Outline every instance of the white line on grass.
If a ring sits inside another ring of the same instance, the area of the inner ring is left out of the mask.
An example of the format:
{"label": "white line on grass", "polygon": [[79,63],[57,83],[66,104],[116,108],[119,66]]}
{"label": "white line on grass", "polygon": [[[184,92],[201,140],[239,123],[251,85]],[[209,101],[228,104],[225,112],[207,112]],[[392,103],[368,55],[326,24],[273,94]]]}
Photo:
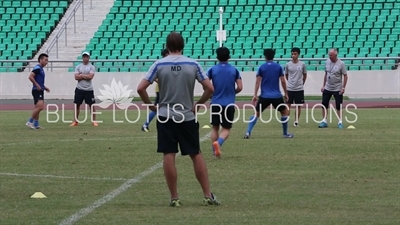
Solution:
{"label": "white line on grass", "polygon": [[[100,199],[96,201],[87,207],[80,210],[74,214],[64,220],[59,224],[61,225],[71,225],[92,212],[99,207],[110,201],[120,194],[124,192],[134,185],[135,184],[140,183],[142,179],[148,176],[158,169],[162,167],[163,166],[163,162],[162,161],[158,163],[149,168],[135,177],[129,180],[116,189],[112,191],[111,192]],[[204,142],[210,138],[211,132],[210,132],[204,136],[200,139],[200,142]]]}
{"label": "white line on grass", "polygon": [[26,177],[33,177],[52,178],[69,179],[73,179],[92,180],[99,180],[118,181],[125,181],[130,179],[124,178],[117,178],[99,177],[80,177],[66,176],[50,175],[42,174],[44,175],[38,174],[28,174],[10,173],[6,173],[0,172],[0,175],[7,176]]}
{"label": "white line on grass", "polygon": [[92,138],[72,139],[66,139],[56,140],[58,139],[42,141],[41,140],[35,141],[18,142],[10,143],[0,143],[0,146],[10,146],[19,145],[30,144],[41,143],[60,142],[71,142],[90,141],[119,141],[126,140],[145,139],[152,139],[158,137],[154,135],[152,136],[144,136],[121,138]]}

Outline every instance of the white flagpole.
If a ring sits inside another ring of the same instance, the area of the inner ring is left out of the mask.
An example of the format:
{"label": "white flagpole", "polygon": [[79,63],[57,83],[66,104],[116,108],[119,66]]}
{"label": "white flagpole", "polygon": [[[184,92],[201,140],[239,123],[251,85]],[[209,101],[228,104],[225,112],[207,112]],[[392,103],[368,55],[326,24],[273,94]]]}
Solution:
{"label": "white flagpole", "polygon": [[223,31],[223,23],[222,25],[223,21],[223,8],[221,7],[219,8],[220,20],[220,30],[219,37],[220,43],[220,47],[222,47],[223,43],[222,45],[223,41],[222,35]]}

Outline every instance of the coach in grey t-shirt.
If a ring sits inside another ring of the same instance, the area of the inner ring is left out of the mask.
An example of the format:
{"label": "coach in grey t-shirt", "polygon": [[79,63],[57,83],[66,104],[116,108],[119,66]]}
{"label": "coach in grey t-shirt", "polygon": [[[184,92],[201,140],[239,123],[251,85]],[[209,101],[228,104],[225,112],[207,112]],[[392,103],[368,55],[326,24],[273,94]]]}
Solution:
{"label": "coach in grey t-shirt", "polygon": [[[79,74],[85,76],[92,77],[89,75],[95,74],[95,67],[89,62],[84,62],[75,67],[75,74]],[[93,91],[92,79],[80,79],[82,80],[78,80],[77,87],[79,90],[88,91]]]}
{"label": "coach in grey t-shirt", "polygon": [[[219,205],[220,203],[211,192],[206,164],[200,151],[199,124],[195,118],[196,105],[205,103],[211,96],[214,89],[210,81],[201,67],[197,62],[182,55],[184,44],[184,40],[181,34],[173,32],[167,36],[166,47],[169,52],[168,56],[155,62],[139,85],[137,91],[144,103],[150,105],[150,109],[156,110],[150,99],[146,90],[156,79],[158,79],[159,89],[159,106],[157,120],[157,141],[158,143],[157,152],[163,153],[163,165],[164,171],[171,197],[170,202],[170,206],[175,207],[180,207],[181,203],[178,195],[177,186],[177,172],[175,166],[175,158],[179,146],[182,155],[189,155],[192,159],[196,177],[201,185],[204,196],[203,205]],[[204,93],[198,102],[194,105],[193,98],[194,88],[197,80],[203,87]]]}
{"label": "coach in grey t-shirt", "polygon": [[[178,122],[181,121],[190,121],[195,119],[195,116],[192,111],[194,103],[193,98],[194,93],[193,91],[196,81],[201,82],[208,78],[202,67],[194,60],[182,55],[170,55],[157,61],[150,69],[145,79],[152,83],[157,78],[160,84],[159,91],[159,101],[158,116],[164,117]],[[172,87],[170,88],[162,88],[164,87]],[[162,83],[163,87],[160,87]]]}
{"label": "coach in grey t-shirt", "polygon": [[287,84],[287,90],[290,91],[303,91],[304,89],[304,78],[307,73],[307,71],[305,63],[301,61],[293,62],[294,61],[290,61],[286,64],[285,69],[285,73],[287,76],[288,83]]}
{"label": "coach in grey t-shirt", "polygon": [[344,62],[337,58],[337,53],[338,53],[336,49],[331,49],[329,52],[329,58],[326,62],[325,67],[325,75],[323,85],[321,89],[322,93],[323,93],[322,98],[322,105],[324,106],[322,114],[323,114],[323,121],[319,124],[319,128],[324,128],[328,127],[327,116],[327,110],[329,107],[329,103],[332,96],[334,96],[336,105],[336,109],[339,116],[340,117],[338,123],[338,128],[343,128],[342,122],[342,118],[341,111],[342,113],[343,96],[348,79],[346,66]]}
{"label": "coach in grey t-shirt", "polygon": [[[296,47],[291,50],[291,54],[292,60],[288,62],[285,66],[285,76],[288,81],[287,83],[288,97],[288,102],[287,102],[289,109],[293,103],[301,105],[304,104],[304,84],[306,80],[307,76],[307,71],[305,63],[299,60],[300,49]],[[301,111],[301,107],[296,107],[295,114],[294,126],[298,126],[298,122],[300,115]]]}
{"label": "coach in grey t-shirt", "polygon": [[92,111],[92,122],[93,126],[99,126],[95,119],[96,117],[94,113],[95,109],[91,106],[95,103],[94,91],[93,90],[92,80],[95,74],[95,68],[89,61],[90,55],[87,51],[82,54],[82,63],[77,66],[76,65],[74,77],[78,82],[75,90],[74,103],[76,104],[75,111],[75,117],[73,122],[70,126],[78,126],[78,119],[80,110],[80,106],[84,101],[89,106]]}
{"label": "coach in grey t-shirt", "polygon": [[345,63],[339,59],[338,59],[334,62],[330,59],[326,60],[325,69],[326,82],[324,88],[326,90],[333,92],[341,92],[343,88],[343,92],[342,95],[344,92],[344,88],[343,79],[344,75],[347,75],[347,71]]}

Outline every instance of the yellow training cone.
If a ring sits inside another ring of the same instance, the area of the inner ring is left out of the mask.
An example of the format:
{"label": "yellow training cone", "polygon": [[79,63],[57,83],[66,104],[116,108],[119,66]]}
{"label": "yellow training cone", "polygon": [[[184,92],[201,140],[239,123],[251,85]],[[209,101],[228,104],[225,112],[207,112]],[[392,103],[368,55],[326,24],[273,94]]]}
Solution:
{"label": "yellow training cone", "polygon": [[48,198],[41,192],[36,192],[30,197],[33,198]]}
{"label": "yellow training cone", "polygon": [[210,128],[210,126],[209,125],[205,125],[201,128]]}
{"label": "yellow training cone", "polygon": [[355,129],[355,127],[351,125],[346,129]]}

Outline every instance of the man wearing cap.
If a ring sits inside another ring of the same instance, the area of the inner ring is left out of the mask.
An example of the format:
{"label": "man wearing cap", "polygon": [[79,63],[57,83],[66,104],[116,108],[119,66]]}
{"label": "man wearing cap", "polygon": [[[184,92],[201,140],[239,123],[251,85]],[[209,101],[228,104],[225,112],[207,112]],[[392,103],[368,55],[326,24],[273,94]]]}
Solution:
{"label": "man wearing cap", "polygon": [[95,119],[95,109],[91,107],[95,102],[95,100],[92,82],[95,72],[95,68],[89,61],[90,55],[88,52],[82,53],[82,63],[76,66],[74,75],[76,80],[78,81],[77,86],[75,90],[74,102],[75,106],[75,115],[73,123],[69,126],[78,126],[78,119],[80,111],[80,106],[85,99],[85,103],[90,107],[90,109],[92,116],[92,122],[93,126],[98,126]]}

